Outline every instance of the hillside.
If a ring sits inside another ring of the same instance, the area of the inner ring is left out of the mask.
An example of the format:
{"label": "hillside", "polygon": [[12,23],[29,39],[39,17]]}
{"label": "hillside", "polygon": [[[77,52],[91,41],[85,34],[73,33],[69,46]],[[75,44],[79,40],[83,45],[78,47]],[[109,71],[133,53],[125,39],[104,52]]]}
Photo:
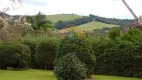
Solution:
{"label": "hillside", "polygon": [[104,27],[115,27],[119,25],[106,24],[101,22],[91,21],[93,22],[91,22],[78,26],[79,27],[83,30],[91,32],[95,29],[100,29]]}
{"label": "hillside", "polygon": [[68,21],[80,18],[81,18],[83,17],[75,14],[57,14],[55,15],[47,15],[47,19],[53,21],[53,23],[55,23],[60,20],[64,21]]}
{"label": "hillside", "polygon": [[[79,27],[75,29],[79,30],[83,30],[89,32],[93,32],[94,29],[100,29],[106,27],[117,27],[118,25],[107,24],[100,22],[93,21],[79,26],[76,26]],[[70,29],[72,28],[76,28],[75,27],[71,27],[71,28],[62,29],[58,31],[65,31],[72,30]]]}

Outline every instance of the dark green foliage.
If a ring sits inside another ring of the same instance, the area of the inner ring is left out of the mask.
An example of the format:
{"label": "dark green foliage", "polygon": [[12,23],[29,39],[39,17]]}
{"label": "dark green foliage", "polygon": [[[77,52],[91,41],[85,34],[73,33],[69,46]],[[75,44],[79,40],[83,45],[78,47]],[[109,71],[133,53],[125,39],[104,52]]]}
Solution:
{"label": "dark green foliage", "polygon": [[30,51],[29,47],[21,44],[17,44],[16,47],[17,45],[18,52],[20,55],[20,60],[19,67],[22,68],[28,68],[29,67],[30,59]]}
{"label": "dark green foliage", "polygon": [[56,21],[55,28],[57,29],[61,29],[71,27],[77,26],[83,24],[93,21],[93,18],[89,17],[85,17],[81,18],[69,21],[61,21],[61,20],[57,22]]}
{"label": "dark green foliage", "polygon": [[133,21],[134,20],[126,19],[121,19],[111,18],[107,18],[94,15],[91,14],[88,16],[96,20],[97,21],[102,22],[108,24],[122,25],[126,25]]}
{"label": "dark green foliage", "polygon": [[129,31],[121,37],[123,38],[121,39],[125,40],[136,43],[137,42],[142,42],[142,32],[138,29],[129,29]]}
{"label": "dark green foliage", "polygon": [[38,43],[37,41],[33,40],[25,40],[24,43],[26,45],[30,48],[30,58],[31,56],[30,61],[30,67],[33,68],[38,68],[37,62],[35,60],[36,47]]}
{"label": "dark green foliage", "polygon": [[141,52],[142,47],[141,40],[140,36],[139,36],[136,36],[141,34],[139,31],[133,29],[129,32],[123,35],[127,36],[125,35],[131,35],[131,37],[137,37],[136,39],[128,38],[123,36],[122,39],[119,37],[114,40],[115,39],[110,40],[106,38],[100,39],[97,41],[92,41],[93,49],[96,54],[96,66],[95,70],[97,74],[113,75],[122,76],[137,77],[141,77],[142,75],[142,68],[139,66],[142,66],[142,50]]}
{"label": "dark green foliage", "polygon": [[39,42],[39,43],[36,48],[36,56],[35,54],[36,60],[37,62],[41,70],[42,69],[53,69],[53,63],[56,53],[58,43],[58,39],[56,39],[50,38],[52,39],[47,39],[46,41],[46,39]]}
{"label": "dark green foliage", "polygon": [[75,54],[76,53],[69,53],[60,58],[59,59],[56,63],[55,65],[56,65],[54,70],[54,74],[55,73],[58,80],[82,80],[87,78],[87,67],[86,69],[85,64],[82,63]]}
{"label": "dark green foliage", "polygon": [[46,19],[46,15],[45,15],[40,12],[36,15],[34,16],[27,16],[27,20],[30,24],[31,22],[31,26],[34,30],[38,30],[42,29],[46,30],[46,29],[54,27],[52,26],[52,22],[51,21]]}
{"label": "dark green foliage", "polygon": [[75,53],[78,58],[79,58],[81,62],[85,63],[88,69],[88,73],[90,74],[90,73],[94,72],[94,70],[95,58],[94,53],[92,49],[92,45],[91,45],[90,41],[83,36],[79,38],[76,34],[77,33],[73,33],[72,36],[67,36],[63,39],[61,40],[59,46],[58,45],[57,56],[56,55],[57,59],[61,57],[62,57],[68,53]]}
{"label": "dark green foliage", "polygon": [[109,38],[115,40],[113,39],[117,39],[116,38],[121,36],[121,30],[117,28],[113,28],[109,31],[108,36]]}
{"label": "dark green foliage", "polygon": [[14,44],[16,45],[12,44],[8,44],[0,46],[0,68],[3,69],[8,69],[6,68],[11,67],[15,69],[16,68],[28,68],[29,62],[29,55],[30,55],[29,51],[30,51],[28,47],[24,45],[20,44]]}

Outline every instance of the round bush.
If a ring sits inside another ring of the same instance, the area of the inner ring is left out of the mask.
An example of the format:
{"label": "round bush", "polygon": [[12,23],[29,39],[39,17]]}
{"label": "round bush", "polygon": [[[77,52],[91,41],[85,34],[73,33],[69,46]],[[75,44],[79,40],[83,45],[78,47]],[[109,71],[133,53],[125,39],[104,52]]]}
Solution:
{"label": "round bush", "polygon": [[36,52],[36,56],[35,54],[36,60],[41,70],[42,69],[53,69],[53,62],[55,58],[57,47],[58,44],[58,40],[56,39],[50,39],[46,40],[47,39],[40,41],[38,45],[37,44]]}
{"label": "round bush", "polygon": [[54,73],[55,73],[58,80],[81,80],[86,79],[87,75],[87,67],[86,69],[85,64],[81,63],[81,62],[78,58],[74,53],[69,53],[59,59],[56,63],[55,70],[54,68]]}
{"label": "round bush", "polygon": [[75,55],[79,58],[81,62],[85,63],[88,69],[88,74],[90,74],[94,72],[95,58],[94,53],[92,49],[92,46],[89,40],[83,36],[81,37],[76,34],[77,33],[73,33],[71,34],[70,32],[70,35],[66,36],[61,40],[59,45],[58,48],[57,52],[56,59],[62,57],[67,54],[70,53],[75,53]]}
{"label": "round bush", "polygon": [[20,55],[20,60],[19,67],[22,68],[28,68],[30,63],[30,50],[28,46],[21,44],[17,44],[19,45],[16,45],[18,52]]}
{"label": "round bush", "polygon": [[29,51],[30,51],[28,47],[24,45],[19,44],[13,45],[15,44],[8,44],[0,46],[0,68],[3,69],[7,69],[9,67],[13,67],[14,69],[17,68],[27,68],[29,64]]}

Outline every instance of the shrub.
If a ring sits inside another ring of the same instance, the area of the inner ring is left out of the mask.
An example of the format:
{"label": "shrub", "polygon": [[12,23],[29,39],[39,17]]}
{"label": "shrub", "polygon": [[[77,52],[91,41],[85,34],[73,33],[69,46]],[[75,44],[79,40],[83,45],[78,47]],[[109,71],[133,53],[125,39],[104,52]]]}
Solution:
{"label": "shrub", "polygon": [[88,74],[90,74],[94,72],[95,58],[94,53],[92,49],[92,45],[91,45],[90,41],[83,36],[77,35],[77,34],[73,32],[73,33],[67,36],[66,36],[61,40],[59,45],[58,48],[56,57],[58,57],[55,59],[62,57],[68,53],[75,53],[75,55],[79,58],[81,62],[85,63],[88,69]]}
{"label": "shrub", "polygon": [[36,53],[35,58],[36,56],[36,60],[38,64],[41,69],[53,69],[53,63],[56,53],[58,42],[58,41],[59,40],[55,39],[50,38],[52,39],[47,39],[46,41],[46,39],[39,42],[39,44],[38,44],[36,49]]}
{"label": "shrub", "polygon": [[20,60],[20,55],[18,54],[16,49],[15,46],[6,45],[8,46],[4,45],[2,46],[0,46],[0,68],[3,69],[7,69],[7,67],[13,67],[14,69],[18,67],[18,64]]}
{"label": "shrub", "polygon": [[19,55],[20,53],[20,60],[19,67],[22,68],[28,68],[30,63],[30,50],[28,46],[22,44],[18,44],[16,45]]}
{"label": "shrub", "polygon": [[108,36],[109,38],[115,40],[113,39],[117,39],[116,38],[121,36],[121,30],[117,28],[113,28],[109,31]]}
{"label": "shrub", "polygon": [[82,80],[86,78],[87,74],[87,68],[85,68],[85,64],[81,63],[81,62],[78,58],[74,53],[69,53],[65,55],[59,59],[56,63],[55,70],[54,68],[54,73],[55,73],[58,80]]}
{"label": "shrub", "polygon": [[29,59],[29,48],[27,46],[19,44],[13,45],[15,44],[8,44],[0,46],[0,68],[5,69],[7,69],[7,67],[13,67],[14,69],[17,68],[27,68],[28,67]]}
{"label": "shrub", "polygon": [[30,61],[30,67],[32,68],[36,68],[37,70],[38,66],[38,65],[35,59],[36,49],[36,45],[37,47],[38,42],[34,40],[25,40],[23,44],[27,45],[30,49],[30,58],[31,56]]}
{"label": "shrub", "polygon": [[126,40],[134,43],[138,42],[142,42],[142,38],[141,35],[142,37],[142,32],[138,29],[129,29],[129,31],[121,37],[123,38],[121,39]]}
{"label": "shrub", "polygon": [[137,44],[130,42],[122,40],[116,41],[118,42],[110,41],[114,44],[112,44],[108,41],[105,40],[105,43],[104,41],[100,43],[96,46],[95,44],[95,47],[99,46],[95,50],[97,54],[96,57],[96,73],[100,74],[111,75],[122,76],[137,77],[141,77],[142,75],[141,73],[142,69],[140,66],[142,66],[142,63],[141,58],[142,60],[141,44]]}

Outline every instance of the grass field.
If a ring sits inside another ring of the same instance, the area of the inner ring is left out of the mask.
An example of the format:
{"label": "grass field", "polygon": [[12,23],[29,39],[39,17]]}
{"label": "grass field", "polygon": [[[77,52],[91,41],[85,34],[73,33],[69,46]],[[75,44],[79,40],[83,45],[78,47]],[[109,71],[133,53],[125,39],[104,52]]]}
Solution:
{"label": "grass field", "polygon": [[92,22],[91,22],[78,26],[79,27],[83,30],[91,32],[95,29],[100,29],[104,27],[114,27],[118,25],[107,24],[95,21],[94,21]]}
{"label": "grass field", "polygon": [[[37,70],[33,70],[19,71],[10,71],[0,70],[0,80],[56,80],[54,73],[51,71]],[[136,78],[132,78],[122,77],[108,76],[97,75],[93,75],[93,78],[95,78],[91,80],[142,80],[142,79]]]}
{"label": "grass field", "polygon": [[92,79],[93,78],[96,80],[142,80],[142,79],[138,78],[134,78],[124,77],[110,76],[98,75],[93,75]]}
{"label": "grass field", "polygon": [[75,14],[57,14],[55,15],[47,15],[47,19],[53,21],[54,23],[58,21],[58,20],[67,21],[73,20],[76,19],[83,17]]}

